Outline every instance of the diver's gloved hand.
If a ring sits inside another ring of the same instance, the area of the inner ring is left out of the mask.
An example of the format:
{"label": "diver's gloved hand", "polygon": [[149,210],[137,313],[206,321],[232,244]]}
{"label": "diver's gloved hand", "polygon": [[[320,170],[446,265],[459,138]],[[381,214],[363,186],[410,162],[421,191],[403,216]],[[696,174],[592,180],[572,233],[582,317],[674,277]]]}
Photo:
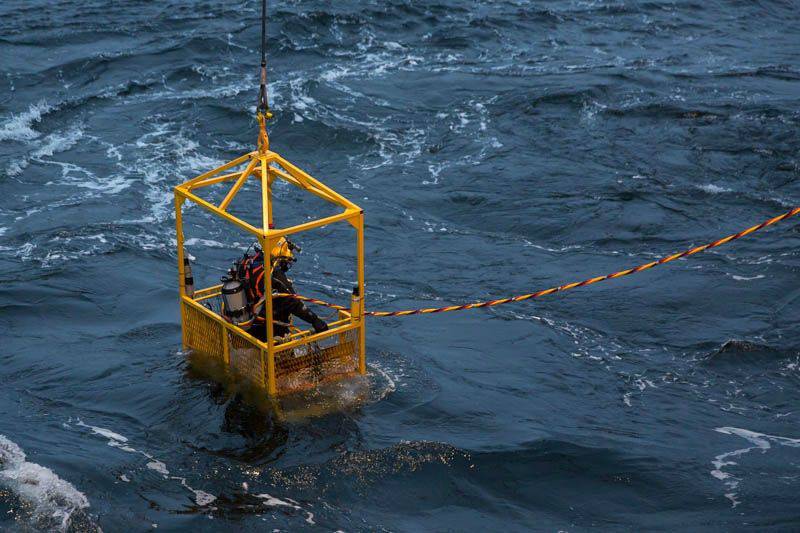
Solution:
{"label": "diver's gloved hand", "polygon": [[317,317],[315,317],[312,323],[315,333],[318,333],[329,330],[329,326],[324,321]]}
{"label": "diver's gloved hand", "polygon": [[312,311],[307,308],[303,303],[295,299],[291,299],[289,305],[292,305],[291,311],[294,315],[311,324],[315,332],[318,333],[329,330],[329,326]]}

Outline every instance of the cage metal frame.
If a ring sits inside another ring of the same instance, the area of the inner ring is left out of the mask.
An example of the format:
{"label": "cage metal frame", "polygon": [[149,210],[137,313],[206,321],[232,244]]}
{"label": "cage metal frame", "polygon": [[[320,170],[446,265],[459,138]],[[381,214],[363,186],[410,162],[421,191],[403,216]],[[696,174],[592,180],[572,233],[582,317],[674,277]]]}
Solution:
{"label": "cage metal frame", "polygon": [[[229,339],[241,338],[260,351],[261,372],[256,382],[264,388],[271,397],[279,393],[276,381],[276,353],[325,341],[331,342],[337,334],[339,339],[356,335],[355,344],[358,354],[357,373],[366,374],[364,302],[365,271],[364,264],[364,212],[360,207],[310,175],[275,152],[269,150],[269,144],[262,125],[259,148],[174,187],[176,224],[177,258],[179,277],[183,349],[189,349],[187,320],[198,313],[218,324],[222,337],[222,356],[226,364],[230,364],[230,352]],[[264,276],[264,289],[266,312],[266,342],[259,340],[204,306],[201,301],[220,295],[221,284],[198,290],[191,296],[185,293],[183,203],[190,201],[223,220],[255,236],[266,254],[281,238],[339,222],[348,222],[356,230],[357,291],[352,296],[350,311],[340,311],[338,320],[330,324],[327,331],[316,333],[307,330],[292,334],[288,342],[276,343],[272,321],[273,299],[271,275]],[[277,178],[341,208],[340,213],[281,229],[275,229],[273,221],[272,187]],[[227,209],[249,178],[260,182],[262,210],[261,224],[255,226],[231,214]],[[233,184],[220,204],[216,205],[198,196],[199,189],[232,180]],[[246,164],[242,171],[224,172]]]}

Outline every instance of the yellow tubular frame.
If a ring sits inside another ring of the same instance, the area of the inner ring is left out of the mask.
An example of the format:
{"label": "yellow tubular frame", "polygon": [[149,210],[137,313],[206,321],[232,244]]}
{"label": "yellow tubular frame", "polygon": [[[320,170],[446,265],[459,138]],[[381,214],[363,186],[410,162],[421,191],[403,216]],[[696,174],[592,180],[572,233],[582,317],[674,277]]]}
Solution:
{"label": "yellow tubular frame", "polygon": [[[192,306],[222,325],[223,334],[229,331],[246,339],[260,348],[262,367],[265,371],[260,384],[273,396],[277,394],[275,364],[276,347],[271,319],[267,321],[267,342],[259,341],[240,328],[229,323],[220,316],[206,309],[200,302],[218,294],[220,285],[197,290],[192,298],[185,294],[184,279],[184,238],[182,208],[185,201],[191,201],[215,215],[255,236],[261,246],[267,253],[279,238],[346,220],[356,231],[357,280],[358,296],[353,296],[350,313],[344,312],[328,331],[312,334],[302,334],[279,346],[281,350],[309,343],[356,329],[359,352],[358,373],[366,374],[364,302],[365,277],[364,268],[364,214],[361,208],[283,158],[262,145],[261,149],[247,154],[175,187],[176,232],[179,281],[181,306]],[[273,228],[272,185],[275,179],[281,179],[343,209],[340,213],[287,228],[277,229]],[[249,178],[257,179],[261,184],[262,216],[259,228],[228,213],[228,207]],[[207,186],[232,181],[233,185],[219,206],[202,199],[197,193]],[[266,297],[266,317],[272,317],[272,299],[271,276],[264,276],[264,293]],[[181,312],[183,347],[187,348],[186,313]],[[226,170],[248,163],[243,171],[223,174]],[[227,342],[223,342],[225,363],[229,358]]]}

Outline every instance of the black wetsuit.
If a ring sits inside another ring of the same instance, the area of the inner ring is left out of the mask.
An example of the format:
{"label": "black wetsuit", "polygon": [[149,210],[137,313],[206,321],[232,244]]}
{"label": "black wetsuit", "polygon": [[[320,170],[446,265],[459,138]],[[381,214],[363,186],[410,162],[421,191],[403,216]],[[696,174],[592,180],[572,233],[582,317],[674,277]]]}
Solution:
{"label": "black wetsuit", "polygon": [[[273,335],[277,337],[286,335],[289,331],[288,324],[292,315],[296,316],[312,325],[316,333],[329,329],[327,324],[322,320],[301,301],[290,297],[273,298]],[[285,270],[279,267],[273,269],[272,280],[272,287],[273,293],[285,293],[296,294],[293,285],[286,275]],[[247,332],[261,340],[266,340],[266,325],[264,319],[267,306],[263,306],[259,314],[260,320],[256,321]]]}

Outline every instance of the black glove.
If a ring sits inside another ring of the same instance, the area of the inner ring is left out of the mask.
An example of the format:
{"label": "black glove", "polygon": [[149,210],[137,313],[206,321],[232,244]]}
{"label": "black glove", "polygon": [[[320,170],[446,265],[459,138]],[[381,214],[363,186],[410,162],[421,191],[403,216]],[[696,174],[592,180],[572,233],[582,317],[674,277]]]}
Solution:
{"label": "black glove", "polygon": [[316,333],[327,331],[329,328],[327,324],[317,316],[314,312],[309,309],[299,300],[287,298],[288,302],[285,304],[290,312],[294,315],[312,325]]}
{"label": "black glove", "polygon": [[329,326],[324,321],[317,317],[316,316],[314,320],[312,323],[315,333],[318,333],[329,330]]}

